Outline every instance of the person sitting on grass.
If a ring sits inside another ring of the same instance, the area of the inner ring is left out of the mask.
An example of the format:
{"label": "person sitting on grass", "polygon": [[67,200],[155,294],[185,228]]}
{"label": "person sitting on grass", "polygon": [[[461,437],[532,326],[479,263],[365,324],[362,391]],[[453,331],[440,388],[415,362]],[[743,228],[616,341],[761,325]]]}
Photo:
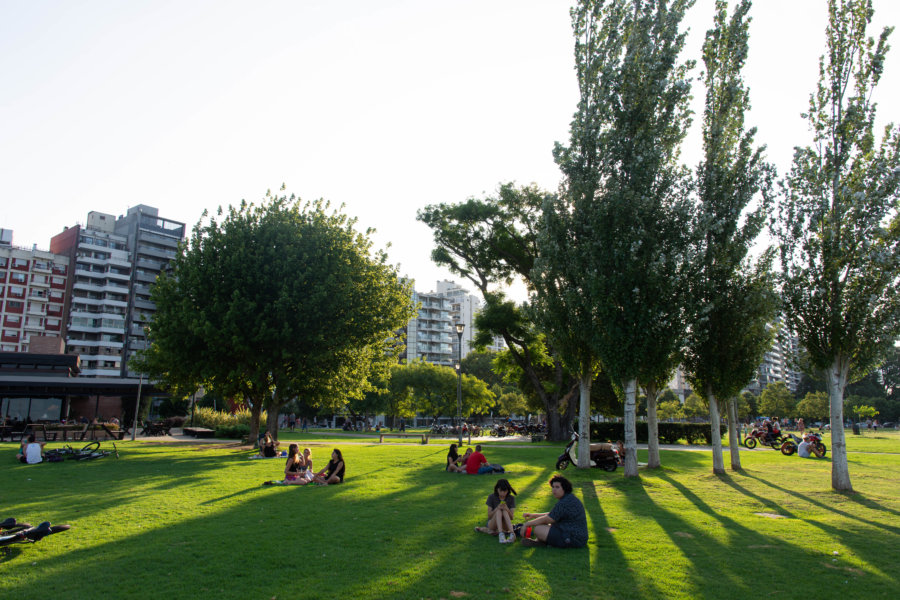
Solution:
{"label": "person sitting on grass", "polygon": [[[580,548],[586,546],[588,538],[588,531],[584,506],[572,493],[572,484],[564,477],[556,475],[550,481],[553,496],[559,501],[549,513],[523,513],[523,517],[531,519],[523,523],[520,531],[523,537],[522,542],[524,546],[537,546],[548,545],[561,548]],[[536,539],[530,537],[533,532]]]}
{"label": "person sitting on grass", "polygon": [[292,443],[289,447],[288,457],[284,471],[284,484],[289,485],[305,484],[309,481],[303,476],[306,470],[305,459],[300,453],[298,445]]}
{"label": "person sitting on grass", "polygon": [[465,468],[457,465],[460,459],[457,449],[457,445],[455,443],[450,445],[450,448],[446,460],[446,465],[445,470],[448,472],[465,472]]}
{"label": "person sitting on grass", "polygon": [[486,457],[481,452],[482,446],[479,444],[475,446],[475,450],[468,458],[466,462],[466,472],[469,474],[481,474],[494,472],[492,468],[490,468],[490,464],[486,461]]}
{"label": "person sitting on grass", "polygon": [[320,485],[326,485],[342,483],[344,479],[345,471],[345,465],[340,449],[334,449],[331,456],[331,459],[324,469],[318,472],[313,478],[313,482]]}
{"label": "person sitting on grass", "polygon": [[494,492],[487,497],[486,503],[488,507],[487,527],[476,527],[474,531],[499,536],[499,543],[513,543],[516,539],[513,529],[512,521],[514,516],[516,492],[506,479],[499,479],[494,487]]}
{"label": "person sitting on grass", "polygon": [[811,453],[812,445],[809,441],[808,436],[804,435],[802,440],[797,448],[798,456],[801,458],[811,458]]}
{"label": "person sitting on grass", "polygon": [[43,462],[43,448],[46,443],[37,443],[35,440],[35,436],[33,433],[28,436],[27,440],[21,441],[20,449],[16,456],[17,460],[26,464],[37,464]]}
{"label": "person sitting on grass", "polygon": [[272,435],[267,430],[260,444],[260,456],[267,458],[276,457],[278,454],[277,447],[277,443]]}

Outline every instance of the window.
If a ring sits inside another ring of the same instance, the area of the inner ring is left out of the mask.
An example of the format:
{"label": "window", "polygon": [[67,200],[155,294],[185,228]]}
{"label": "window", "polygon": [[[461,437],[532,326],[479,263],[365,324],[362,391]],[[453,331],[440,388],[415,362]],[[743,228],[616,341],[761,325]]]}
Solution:
{"label": "window", "polygon": [[27,276],[22,273],[12,273],[9,279],[13,282],[25,284],[27,280]]}

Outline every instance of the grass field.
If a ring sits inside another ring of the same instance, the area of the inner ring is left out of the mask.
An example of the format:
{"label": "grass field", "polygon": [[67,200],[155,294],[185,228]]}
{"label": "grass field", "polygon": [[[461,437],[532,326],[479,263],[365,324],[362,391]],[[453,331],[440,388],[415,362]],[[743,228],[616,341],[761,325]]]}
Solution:
{"label": "grass field", "polygon": [[[496,538],[472,532],[486,514],[484,502],[497,477],[448,474],[442,471],[447,444],[377,444],[355,439],[295,433],[287,435],[311,447],[319,467],[336,444],[343,450],[348,467],[346,483],[340,486],[268,487],[260,482],[282,476],[283,460],[247,460],[248,451],[235,448],[127,442],[120,444],[121,458],[24,466],[13,462],[14,444],[0,444],[0,518],[72,524],[72,529],[37,543],[0,549],[0,598],[243,598],[736,598],[740,597],[893,598],[900,586],[900,433],[880,433],[848,438],[853,495],[830,492],[830,460],[804,460],[767,450],[743,451],[744,473],[712,476],[709,451],[662,451],[663,468],[632,480],[598,470],[566,472],[587,509],[591,535],[587,549],[567,551],[498,544]],[[485,444],[488,460],[506,465],[508,478],[519,493],[517,514],[549,510],[554,503],[547,483],[561,444],[508,445]]]}

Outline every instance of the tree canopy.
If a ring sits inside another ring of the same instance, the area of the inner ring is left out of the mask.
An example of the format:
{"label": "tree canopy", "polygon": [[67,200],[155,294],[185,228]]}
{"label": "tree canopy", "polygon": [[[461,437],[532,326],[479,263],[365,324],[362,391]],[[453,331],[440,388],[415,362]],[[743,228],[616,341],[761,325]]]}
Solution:
{"label": "tree canopy", "polygon": [[414,314],[409,286],[400,279],[383,251],[373,252],[369,232],[357,232],[355,220],[330,207],[325,201],[303,202],[298,198],[268,194],[260,204],[242,202],[195,226],[189,241],[171,264],[171,272],[161,275],[151,295],[158,308],[151,320],[148,335],[151,345],[140,359],[140,367],[169,387],[184,392],[201,386],[220,395],[246,398],[257,416],[264,402],[268,407],[270,431],[277,431],[278,409],[294,397],[311,406],[343,407],[348,398],[359,398],[371,385],[369,380],[395,360],[398,343],[394,333]]}
{"label": "tree canopy", "polygon": [[790,328],[796,331],[812,367],[823,374],[830,398],[832,437],[832,487],[837,490],[851,490],[843,427],[843,395],[848,382],[862,377],[881,362],[900,334],[900,219],[897,212],[900,187],[900,127],[886,126],[879,141],[874,129],[876,106],[871,97],[883,74],[891,29],[886,27],[876,41],[865,33],[874,13],[871,0],[828,0],[827,52],[820,60],[820,78],[805,115],[813,138],[810,146],[796,148],[791,169],[785,181],[773,232],[779,243],[782,272],[781,292]]}

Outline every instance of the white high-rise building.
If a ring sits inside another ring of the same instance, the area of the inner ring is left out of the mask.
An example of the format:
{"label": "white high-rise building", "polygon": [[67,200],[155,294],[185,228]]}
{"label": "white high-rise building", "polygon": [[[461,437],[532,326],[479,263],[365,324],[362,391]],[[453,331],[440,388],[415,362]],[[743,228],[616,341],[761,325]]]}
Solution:
{"label": "white high-rise building", "polygon": [[[462,350],[461,357],[464,358],[474,350],[473,341],[477,331],[475,324],[475,318],[483,306],[482,300],[477,296],[469,293],[469,291],[453,281],[444,280],[437,282],[437,294],[450,300],[450,318],[454,325],[458,322],[463,323],[464,327],[462,339]],[[497,352],[506,348],[503,338],[495,335],[487,350]],[[459,340],[458,335],[454,335],[453,346],[454,360],[457,355]]]}

